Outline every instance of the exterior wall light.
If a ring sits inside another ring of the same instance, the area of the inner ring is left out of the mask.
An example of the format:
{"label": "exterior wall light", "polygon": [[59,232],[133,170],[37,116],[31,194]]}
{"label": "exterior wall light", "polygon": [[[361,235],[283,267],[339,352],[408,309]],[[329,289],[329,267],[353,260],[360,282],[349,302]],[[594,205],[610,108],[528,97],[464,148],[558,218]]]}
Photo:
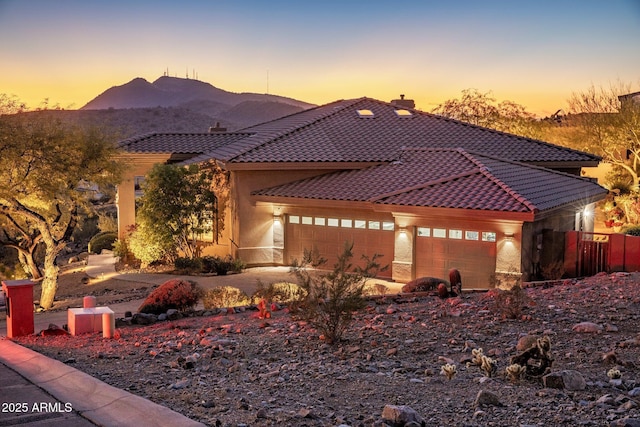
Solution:
{"label": "exterior wall light", "polygon": [[510,232],[506,232],[505,235],[505,240],[508,241],[513,241],[514,237],[514,233]]}

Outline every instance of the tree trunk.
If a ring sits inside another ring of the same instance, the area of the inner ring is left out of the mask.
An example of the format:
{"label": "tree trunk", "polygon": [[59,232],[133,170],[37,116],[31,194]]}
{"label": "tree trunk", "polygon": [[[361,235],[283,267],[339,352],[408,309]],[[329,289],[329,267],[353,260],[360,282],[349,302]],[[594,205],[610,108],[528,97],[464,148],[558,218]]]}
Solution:
{"label": "tree trunk", "polygon": [[58,285],[58,267],[56,264],[56,253],[52,254],[50,253],[48,248],[45,256],[44,269],[44,278],[42,282],[42,288],[41,292],[40,305],[43,309],[47,310],[52,308]]}
{"label": "tree trunk", "polygon": [[42,273],[34,258],[34,252],[30,252],[23,250],[18,250],[19,256],[19,260],[26,272],[30,274],[33,280],[40,280],[42,277]]}

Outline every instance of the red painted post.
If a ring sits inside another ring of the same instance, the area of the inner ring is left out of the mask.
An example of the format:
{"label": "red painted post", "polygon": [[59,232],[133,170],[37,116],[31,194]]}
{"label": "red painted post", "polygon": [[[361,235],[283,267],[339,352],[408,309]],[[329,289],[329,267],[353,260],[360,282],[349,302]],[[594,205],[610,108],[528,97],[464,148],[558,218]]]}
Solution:
{"label": "red painted post", "polygon": [[2,281],[2,288],[5,294],[6,301],[5,302],[7,313],[6,322],[7,320],[7,337],[10,338],[32,334],[34,333],[34,320],[33,289],[34,283],[29,280],[13,280],[11,281]]}
{"label": "red painted post", "polygon": [[564,265],[565,273],[567,277],[577,277],[578,273],[578,259],[580,255],[578,246],[579,240],[579,231],[567,231],[565,235],[565,244]]}

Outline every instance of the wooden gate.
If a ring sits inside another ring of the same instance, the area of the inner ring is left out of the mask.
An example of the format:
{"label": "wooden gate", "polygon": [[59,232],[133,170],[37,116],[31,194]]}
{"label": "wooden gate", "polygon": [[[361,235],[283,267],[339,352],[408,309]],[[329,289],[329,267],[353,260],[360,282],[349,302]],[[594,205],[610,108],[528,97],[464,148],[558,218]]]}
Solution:
{"label": "wooden gate", "polygon": [[570,277],[578,277],[591,276],[601,272],[605,272],[609,271],[609,234],[582,232],[566,232],[565,263],[565,272]]}

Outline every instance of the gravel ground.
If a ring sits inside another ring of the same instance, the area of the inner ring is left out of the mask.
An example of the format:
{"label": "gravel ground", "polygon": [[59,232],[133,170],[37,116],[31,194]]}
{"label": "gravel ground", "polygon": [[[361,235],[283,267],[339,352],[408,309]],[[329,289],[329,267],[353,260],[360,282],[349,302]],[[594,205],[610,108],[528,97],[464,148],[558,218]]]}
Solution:
{"label": "gravel ground", "polygon": [[[260,320],[255,311],[184,319],[118,329],[116,339],[103,339],[101,335],[25,337],[16,342],[69,364],[108,383],[168,407],[198,421],[215,426],[382,426],[391,406],[383,413],[385,406],[394,405],[417,420],[427,426],[597,426],[640,425],[640,273],[614,273],[525,289],[529,300],[518,319],[505,319],[495,303],[496,292],[472,293],[445,301],[433,296],[389,297],[371,301],[366,309],[358,315],[340,344],[328,346],[308,324],[293,320],[286,310],[276,311],[269,320]],[[553,374],[565,373],[564,386],[545,387],[541,378],[526,378],[514,383],[504,375],[511,357],[519,353],[524,336],[550,337]],[[490,378],[474,365],[467,366],[474,349],[480,349],[498,364]],[[457,374],[449,381],[440,371],[446,362],[457,366]],[[622,378],[612,380],[606,373],[617,368]]]}

